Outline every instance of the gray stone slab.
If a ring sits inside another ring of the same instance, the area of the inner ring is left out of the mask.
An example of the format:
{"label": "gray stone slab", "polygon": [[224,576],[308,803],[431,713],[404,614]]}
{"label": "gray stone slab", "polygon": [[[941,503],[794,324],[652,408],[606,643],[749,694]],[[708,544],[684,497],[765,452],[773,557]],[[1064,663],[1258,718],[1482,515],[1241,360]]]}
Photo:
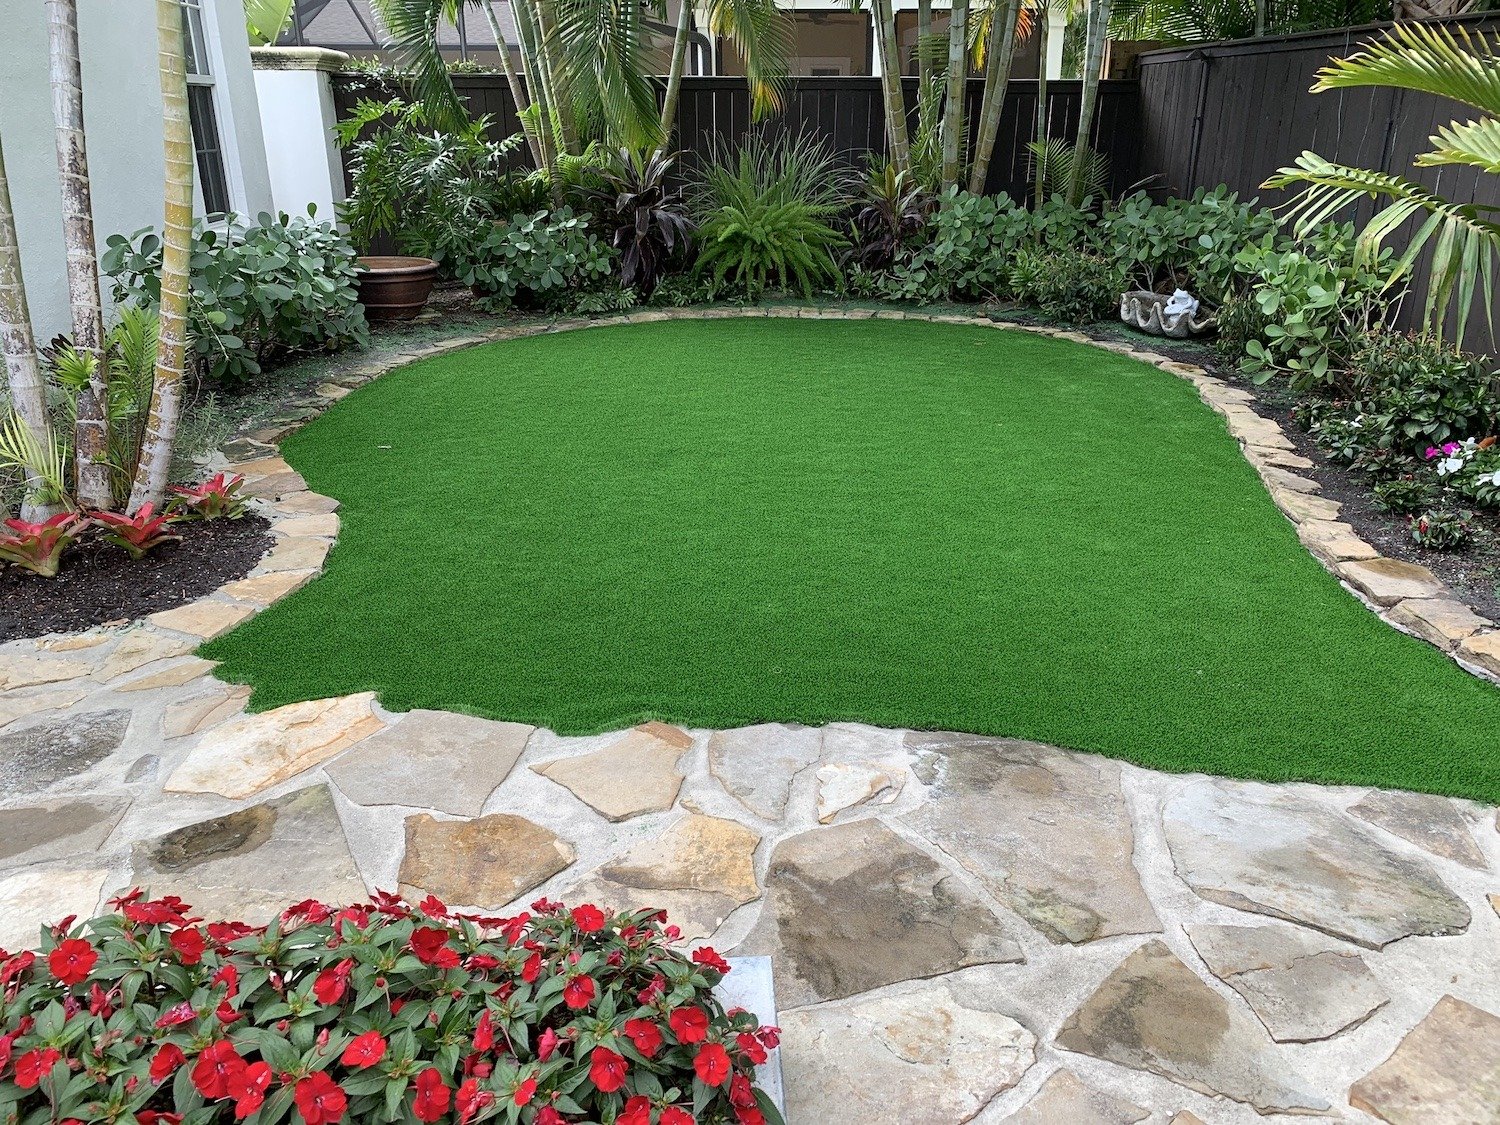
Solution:
{"label": "gray stone slab", "polygon": [[104,760],[121,745],[129,727],[131,715],[127,710],[105,710],[57,717],[18,728],[13,725],[0,734],[0,794],[21,795],[42,792],[58,782],[83,774]]}
{"label": "gray stone slab", "polygon": [[0,860],[29,864],[94,852],[102,846],[131,803],[127,798],[101,797],[50,801],[24,807],[0,810]]}

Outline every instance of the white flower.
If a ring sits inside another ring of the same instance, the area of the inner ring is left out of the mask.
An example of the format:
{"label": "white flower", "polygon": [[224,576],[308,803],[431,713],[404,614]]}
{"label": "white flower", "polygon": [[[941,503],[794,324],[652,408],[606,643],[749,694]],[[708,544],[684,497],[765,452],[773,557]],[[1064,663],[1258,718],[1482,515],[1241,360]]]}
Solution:
{"label": "white flower", "polygon": [[1446,476],[1456,472],[1463,468],[1465,462],[1463,458],[1455,456],[1446,458],[1439,462],[1436,472],[1438,476]]}

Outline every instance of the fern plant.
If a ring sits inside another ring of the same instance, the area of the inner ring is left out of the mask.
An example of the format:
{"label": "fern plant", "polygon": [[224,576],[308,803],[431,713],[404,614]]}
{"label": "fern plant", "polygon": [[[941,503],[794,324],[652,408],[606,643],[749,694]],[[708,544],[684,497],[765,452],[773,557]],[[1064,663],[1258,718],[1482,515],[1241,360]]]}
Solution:
{"label": "fern plant", "polygon": [[[1041,198],[1045,199],[1055,194],[1067,195],[1073,182],[1078,153],[1074,143],[1061,138],[1049,137],[1028,143],[1030,180],[1041,185]],[[1088,146],[1083,146],[1082,190],[1078,199],[1103,198],[1107,191],[1110,174],[1109,162],[1107,156]]]}
{"label": "fern plant", "polygon": [[809,299],[818,283],[837,280],[838,272],[833,253],[847,242],[825,223],[815,217],[804,202],[774,203],[751,199],[742,204],[722,208],[703,224],[700,233],[702,247],[696,268],[713,274],[715,282],[722,284],[726,278],[743,287],[753,301],[775,280],[785,288],[799,290]]}
{"label": "fern plant", "polygon": [[[1463,337],[1476,294],[1481,294],[1493,339],[1494,264],[1500,252],[1500,227],[1486,205],[1455,203],[1404,176],[1342,165],[1305,150],[1293,166],[1282,168],[1263,185],[1270,188],[1303,187],[1288,209],[1300,235],[1366,198],[1388,200],[1361,232],[1358,249],[1362,263],[1376,260],[1385,242],[1410,220],[1422,220],[1403,251],[1389,285],[1406,279],[1418,255],[1429,246],[1432,252],[1423,316],[1425,333],[1441,341],[1450,308],[1456,305],[1458,336]],[[1414,22],[1399,24],[1349,58],[1336,60],[1319,72],[1314,92],[1369,86],[1414,90],[1451,99],[1481,112],[1480,119],[1443,126],[1430,140],[1433,150],[1417,155],[1416,167],[1471,166],[1492,174],[1500,173],[1500,60],[1491,44],[1462,29]]]}

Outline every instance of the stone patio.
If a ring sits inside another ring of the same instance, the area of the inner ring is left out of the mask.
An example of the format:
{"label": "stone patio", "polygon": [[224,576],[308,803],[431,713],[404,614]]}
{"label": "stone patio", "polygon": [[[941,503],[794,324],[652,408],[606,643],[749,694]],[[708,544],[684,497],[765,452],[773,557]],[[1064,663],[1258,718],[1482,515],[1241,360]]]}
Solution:
{"label": "stone patio", "polygon": [[729,731],[688,731],[656,723],[587,739],[441,712],[385,713],[368,693],[245,715],[245,691],[216,681],[185,635],[150,624],[0,647],[0,778],[0,947],[33,943],[43,922],[96,911],[113,891],[140,883],[216,913],[266,920],[281,905],[310,896],[345,901],[383,887],[489,910],[550,898],[668,909],[690,939],[775,960],[790,1122],[1023,1122],[1235,1122],[1293,1113],[1327,1120],[1450,1123],[1500,1121],[1500,834],[1494,809],[1437,797],[1159,774],[1096,756],[1003,739],[836,724],[816,729],[769,724]]}

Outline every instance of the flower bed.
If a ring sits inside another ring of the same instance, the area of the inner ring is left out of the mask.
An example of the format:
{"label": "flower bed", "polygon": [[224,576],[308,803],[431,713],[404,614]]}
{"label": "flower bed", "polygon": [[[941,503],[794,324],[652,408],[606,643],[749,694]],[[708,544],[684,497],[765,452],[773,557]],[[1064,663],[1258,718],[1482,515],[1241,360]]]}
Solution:
{"label": "flower bed", "polygon": [[587,903],[570,910],[544,899],[510,919],[457,915],[431,896],[416,908],[391,895],[339,909],[310,901],[293,905],[270,927],[200,920],[176,897],[148,901],[138,889],[111,902],[116,912],[79,924],[68,918],[44,933],[40,950],[0,955],[0,1123],[134,1121],[142,1125],[186,1125],[223,1119],[332,1125],[339,1121],[504,1122],[546,1125],[583,1121],[636,1125],[781,1122],[771,1099],[754,1085],[754,1069],[777,1043],[777,1031],[743,1010],[725,1011],[711,991],[730,967],[710,948],[686,955],[670,947],[679,935],[660,911],[612,914]]}

